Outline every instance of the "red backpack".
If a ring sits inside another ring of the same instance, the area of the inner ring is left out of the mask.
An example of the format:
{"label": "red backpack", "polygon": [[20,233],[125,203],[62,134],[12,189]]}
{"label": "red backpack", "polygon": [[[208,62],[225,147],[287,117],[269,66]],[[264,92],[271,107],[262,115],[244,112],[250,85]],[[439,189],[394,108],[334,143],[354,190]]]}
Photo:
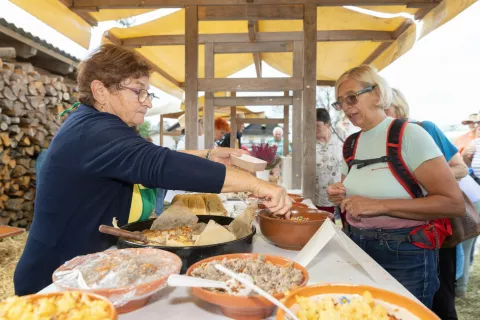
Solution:
{"label": "red backpack", "polygon": [[[390,170],[393,175],[409,194],[413,199],[424,197],[422,189],[418,182],[408,168],[403,159],[401,151],[403,134],[408,121],[405,119],[394,119],[390,125],[387,133],[386,156],[381,157],[376,159],[360,160],[355,159],[356,148],[361,132],[354,133],[347,138],[343,146],[343,156],[349,172],[353,165],[357,165],[357,170],[366,166],[377,163],[387,163]],[[450,220],[446,218],[442,218],[430,221],[426,224],[418,227],[411,231],[410,235],[411,243],[419,247],[427,249],[433,249],[441,247],[446,237],[452,235],[452,230]],[[346,221],[345,216],[342,216],[342,221],[345,225]]]}

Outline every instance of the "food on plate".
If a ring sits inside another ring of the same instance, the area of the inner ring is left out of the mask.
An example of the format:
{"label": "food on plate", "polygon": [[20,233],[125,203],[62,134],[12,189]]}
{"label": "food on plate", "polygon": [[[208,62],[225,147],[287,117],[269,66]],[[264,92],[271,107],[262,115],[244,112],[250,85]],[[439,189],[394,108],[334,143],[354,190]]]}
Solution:
{"label": "food on plate", "polygon": [[150,230],[145,230],[141,231],[145,236],[147,240],[146,242],[132,240],[133,242],[144,243],[150,245],[180,247],[187,246],[194,246],[209,245],[228,242],[248,236],[252,233],[252,225],[254,217],[255,206],[247,207],[245,211],[236,218],[227,226],[223,226],[217,223],[213,220],[209,220],[207,224],[198,221],[198,217],[187,207],[182,200],[175,203],[168,209],[155,219]]}
{"label": "food on plate", "polygon": [[[271,294],[284,293],[292,290],[298,287],[304,279],[301,270],[294,268],[293,263],[289,263],[282,266],[266,261],[264,255],[257,258],[237,258],[231,259],[215,260],[204,263],[192,270],[190,276],[219,281],[227,281],[231,278],[218,270],[213,266],[219,263],[231,270],[237,273],[244,273],[250,275],[253,279],[255,284],[264,290]],[[205,289],[218,292],[226,292],[222,289]],[[252,292],[251,295],[257,294]]]}
{"label": "food on plate", "polygon": [[288,219],[287,220],[284,216],[272,215],[272,217],[278,219],[282,220],[299,221],[309,221],[310,219],[306,217],[300,216],[293,216]]}
{"label": "food on plate", "polygon": [[106,301],[86,294],[81,292],[69,291],[62,294],[50,296],[38,297],[33,296],[19,297],[11,297],[0,303],[0,319],[12,320],[25,319],[23,320],[38,319],[73,320],[79,319],[100,320],[107,320],[112,319],[112,306]]}
{"label": "food on plate", "polygon": [[219,196],[215,194],[180,194],[175,196],[172,200],[172,204],[178,202],[182,202],[196,215],[214,215],[227,216],[227,211],[224,206]]}
{"label": "food on plate", "polygon": [[177,272],[178,267],[174,256],[166,256],[155,250],[140,252],[133,249],[122,249],[124,250],[105,251],[87,259],[82,256],[69,261],[64,266],[63,270],[58,270],[54,272],[55,283],[72,288],[87,289],[94,289],[119,288],[135,286],[144,283],[150,282]]}
{"label": "food on plate", "polygon": [[365,291],[362,297],[355,295],[350,299],[343,297],[336,299],[332,297],[326,297],[315,300],[310,297],[306,297],[296,296],[296,300],[299,308],[295,309],[297,317],[301,320],[343,319],[348,320],[366,319],[373,320],[402,320],[387,312],[386,308],[376,302],[369,291]]}

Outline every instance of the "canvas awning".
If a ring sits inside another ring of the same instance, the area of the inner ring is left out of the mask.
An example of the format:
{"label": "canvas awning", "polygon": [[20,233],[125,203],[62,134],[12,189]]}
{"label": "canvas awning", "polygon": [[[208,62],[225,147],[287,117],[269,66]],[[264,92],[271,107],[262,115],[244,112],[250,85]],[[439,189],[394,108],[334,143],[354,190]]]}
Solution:
{"label": "canvas awning", "polygon": [[[406,17],[380,18],[357,12],[341,6],[319,6],[317,10],[317,78],[320,84],[331,84],[343,71],[363,63],[370,63],[380,70],[411,49],[416,39],[416,25]],[[183,45],[185,30],[185,9],[161,18],[132,28],[116,28],[109,31],[110,39],[124,45],[133,47],[159,68],[152,78],[152,84],[166,92],[181,99],[184,97],[183,84],[185,80],[185,49]],[[113,1],[91,0],[72,1],[68,0],[9,0],[83,46],[88,47],[90,36],[90,26],[102,21],[120,19],[145,13],[161,7],[172,7],[172,1],[159,0],[146,2],[133,0]],[[475,0],[458,0],[430,1],[425,0],[367,1],[337,1],[340,5],[344,2],[350,4],[375,3],[399,3],[404,5],[362,7],[362,8],[385,13],[408,13],[422,19],[420,38],[448,21],[475,2]],[[199,35],[209,35],[209,40],[217,38],[218,42],[234,42],[241,38],[248,43],[249,28],[247,20],[242,21],[199,21]],[[298,39],[302,40],[302,20],[262,20],[258,22],[257,41],[272,41],[279,42]],[[254,63],[252,53],[218,54],[215,58],[215,77],[224,78]],[[286,49],[291,52],[261,52],[261,59],[281,72],[292,75],[292,50]],[[200,38],[199,53],[199,79],[204,77],[204,47]],[[190,2],[201,5],[210,1],[191,1],[179,1],[179,7]],[[201,13],[209,20],[214,13],[206,10]],[[299,0],[281,2],[287,4],[303,3]],[[333,1],[308,1],[320,4],[324,2],[331,5]],[[441,2],[437,7],[431,7],[432,2]],[[228,34],[235,34],[229,40]],[[291,4],[291,10],[295,10],[295,6]]]}

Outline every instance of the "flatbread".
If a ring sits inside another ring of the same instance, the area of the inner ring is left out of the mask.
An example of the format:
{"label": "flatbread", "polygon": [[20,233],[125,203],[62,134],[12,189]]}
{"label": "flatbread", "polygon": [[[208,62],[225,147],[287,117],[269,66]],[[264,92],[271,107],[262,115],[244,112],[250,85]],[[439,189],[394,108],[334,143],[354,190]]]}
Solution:
{"label": "flatbread", "polygon": [[207,214],[210,215],[227,216],[228,214],[219,196],[215,194],[202,194],[202,197],[205,203]]}
{"label": "flatbread", "polygon": [[173,204],[158,217],[154,221],[150,229],[153,230],[167,230],[185,226],[191,227],[195,225],[198,221],[198,217],[192,213],[188,207],[181,201],[178,201]]}
{"label": "flatbread", "polygon": [[195,246],[208,245],[223,243],[236,240],[237,239],[234,235],[221,225],[217,224],[214,220],[210,220],[207,225],[205,229],[198,237],[195,243]]}
{"label": "flatbread", "polygon": [[252,233],[252,224],[255,217],[255,213],[258,206],[254,204],[252,204],[247,207],[243,213],[239,215],[229,224],[228,229],[238,240],[249,235]]}

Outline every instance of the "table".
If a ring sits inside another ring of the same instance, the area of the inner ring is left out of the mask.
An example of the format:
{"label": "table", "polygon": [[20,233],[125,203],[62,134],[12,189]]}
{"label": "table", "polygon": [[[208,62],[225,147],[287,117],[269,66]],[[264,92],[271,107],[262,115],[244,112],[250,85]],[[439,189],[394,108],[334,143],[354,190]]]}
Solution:
{"label": "table", "polygon": [[[419,301],[387,272],[381,277],[384,281],[379,284],[375,283],[363,269],[334,238],[322,250],[307,268],[310,276],[309,285],[325,283],[359,284],[368,285],[385,289],[408,297],[414,300]],[[162,319],[180,320],[187,319],[225,319],[218,308],[191,295],[187,288],[166,288],[150,301],[145,307],[130,313],[119,316],[119,320]],[[299,252],[281,249],[268,243],[260,233],[254,236],[253,253],[273,254],[292,259]],[[53,283],[39,293],[45,293],[59,291]],[[354,245],[355,250],[361,250],[358,246]],[[269,319],[275,319],[273,314]]]}
{"label": "table", "polygon": [[4,225],[0,225],[0,239],[3,239],[9,237],[13,237],[13,236],[21,234],[25,232],[25,229],[14,227]]}

